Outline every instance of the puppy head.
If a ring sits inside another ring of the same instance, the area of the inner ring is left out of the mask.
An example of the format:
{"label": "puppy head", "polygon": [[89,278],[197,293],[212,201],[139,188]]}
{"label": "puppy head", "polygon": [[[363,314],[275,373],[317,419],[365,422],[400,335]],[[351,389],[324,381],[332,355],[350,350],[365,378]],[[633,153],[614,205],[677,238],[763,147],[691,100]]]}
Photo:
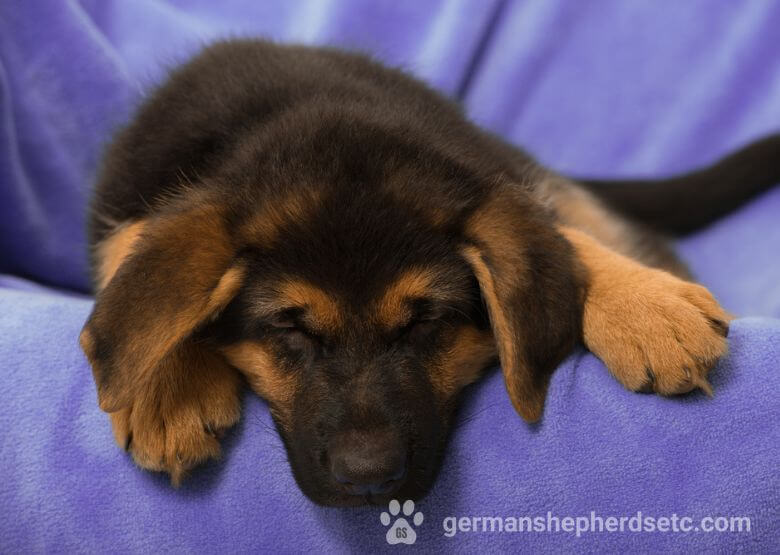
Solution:
{"label": "puppy head", "polygon": [[457,392],[476,377],[495,357],[495,345],[485,318],[479,307],[479,294],[466,267],[454,258],[411,266],[368,285],[362,301],[355,301],[347,287],[337,287],[283,270],[247,285],[214,325],[216,338],[229,362],[244,372],[252,388],[269,402],[299,485],[314,500],[323,504],[350,504],[385,501],[394,494],[416,497],[433,480]]}
{"label": "puppy head", "polygon": [[299,487],[315,502],[331,505],[382,503],[394,496],[417,498],[431,486],[438,468],[459,392],[499,357],[511,401],[525,420],[534,421],[541,415],[548,376],[579,336],[581,285],[569,248],[537,208],[515,188],[495,186],[450,205],[444,199],[408,200],[401,189],[355,192],[355,188],[287,191],[272,201],[244,202],[241,210],[228,210],[209,199],[188,199],[186,208],[176,207],[144,228],[143,244],[122,265],[102,293],[81,339],[94,368],[103,409],[114,410],[131,399],[134,389],[168,351],[193,334],[208,342],[246,376],[252,388],[269,402]]}
{"label": "puppy head", "polygon": [[[417,498],[430,486],[436,474],[460,390],[480,376],[481,371],[500,358],[511,401],[527,422],[540,418],[549,375],[578,339],[582,305],[581,284],[567,243],[555,233],[543,214],[513,187],[495,188],[465,208],[430,202],[431,210],[410,210],[402,194],[373,191],[370,195],[330,193],[319,195],[315,203],[286,200],[284,206],[309,207],[305,211],[284,209],[288,219],[275,230],[275,242],[250,254],[245,284],[209,331],[228,360],[248,377],[251,386],[268,401],[286,446],[295,477],[304,492],[320,504],[382,503],[394,496]],[[264,223],[286,220],[262,214]]]}

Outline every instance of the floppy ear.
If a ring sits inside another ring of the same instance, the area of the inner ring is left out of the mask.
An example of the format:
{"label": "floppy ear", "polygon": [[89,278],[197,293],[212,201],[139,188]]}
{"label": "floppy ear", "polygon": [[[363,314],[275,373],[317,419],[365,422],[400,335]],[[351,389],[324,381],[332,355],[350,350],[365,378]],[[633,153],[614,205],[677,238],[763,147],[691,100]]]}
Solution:
{"label": "floppy ear", "polygon": [[476,276],[490,319],[509,396],[516,410],[528,422],[537,421],[541,416],[550,375],[581,337],[582,316],[585,289],[584,274],[574,256],[572,247],[554,228],[548,216],[520,190],[511,184],[502,186],[471,215],[465,228],[466,242],[460,250]]}
{"label": "floppy ear", "polygon": [[231,244],[221,206],[200,195],[189,195],[169,205],[161,214],[146,221],[130,255],[126,257],[103,290],[97,294],[95,306],[80,335],[80,343],[93,369],[101,408],[109,413],[118,410],[132,402],[134,392],[149,379],[159,362],[202,323],[225,307],[238,291],[243,280],[244,266],[235,258],[236,250]]}

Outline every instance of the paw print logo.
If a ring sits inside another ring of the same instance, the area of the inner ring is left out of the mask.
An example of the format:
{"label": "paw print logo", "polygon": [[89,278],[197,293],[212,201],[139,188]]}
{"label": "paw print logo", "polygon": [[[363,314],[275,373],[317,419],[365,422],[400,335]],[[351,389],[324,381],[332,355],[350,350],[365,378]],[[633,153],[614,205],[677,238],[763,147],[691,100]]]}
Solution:
{"label": "paw print logo", "polygon": [[[392,499],[389,504],[389,512],[382,512],[380,516],[381,523],[385,526],[390,526],[392,518],[396,518],[391,527],[387,530],[386,537],[387,544],[393,545],[402,543],[410,545],[414,544],[417,538],[417,534],[414,528],[420,526],[423,521],[423,512],[415,512],[415,506],[412,500],[405,501],[403,505],[403,516],[399,516],[401,510],[401,506],[398,500]],[[408,522],[406,517],[412,517],[413,526]]]}

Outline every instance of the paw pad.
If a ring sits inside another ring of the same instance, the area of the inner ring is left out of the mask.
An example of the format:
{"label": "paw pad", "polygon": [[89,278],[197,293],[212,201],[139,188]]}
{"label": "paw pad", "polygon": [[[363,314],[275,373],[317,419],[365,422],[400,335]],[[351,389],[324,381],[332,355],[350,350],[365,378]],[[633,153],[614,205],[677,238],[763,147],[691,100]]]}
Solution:
{"label": "paw pad", "polygon": [[[382,512],[380,516],[381,523],[385,526],[390,526],[386,535],[386,540],[388,544],[393,545],[401,543],[410,545],[414,544],[417,538],[415,527],[419,527],[423,521],[423,513],[419,511],[415,512],[415,506],[412,500],[405,501],[402,508],[398,500],[394,499],[390,501],[388,508],[389,512]],[[414,527],[409,522],[406,517],[411,517]],[[403,509],[403,516],[398,516]],[[395,520],[390,527],[393,517]]]}

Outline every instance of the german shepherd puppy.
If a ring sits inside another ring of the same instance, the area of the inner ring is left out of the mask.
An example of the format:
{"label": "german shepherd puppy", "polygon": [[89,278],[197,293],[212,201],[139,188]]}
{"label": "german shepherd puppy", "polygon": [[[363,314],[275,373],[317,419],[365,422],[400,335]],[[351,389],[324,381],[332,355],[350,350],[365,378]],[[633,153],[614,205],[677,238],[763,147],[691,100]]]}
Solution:
{"label": "german shepherd puppy", "polygon": [[541,418],[550,373],[582,341],[627,389],[673,395],[699,388],[710,394],[707,373],[726,352],[729,316],[704,287],[697,285],[659,232],[686,232],[703,225],[780,180],[780,136],[767,139],[706,170],[677,179],[629,184],[576,182],[540,166],[526,154],[467,121],[458,106],[411,77],[357,54],[243,39],[216,44],[176,71],[144,104],[108,150],[91,205],[89,237],[97,301],[79,339],[94,372],[101,409],[109,412],[116,440],[145,469],[168,472],[176,485],[190,468],[220,453],[219,436],[239,419],[241,386],[245,382],[268,402],[301,490],[318,504],[350,505],[422,496],[434,480],[460,390],[499,361],[512,405],[528,423]]}

